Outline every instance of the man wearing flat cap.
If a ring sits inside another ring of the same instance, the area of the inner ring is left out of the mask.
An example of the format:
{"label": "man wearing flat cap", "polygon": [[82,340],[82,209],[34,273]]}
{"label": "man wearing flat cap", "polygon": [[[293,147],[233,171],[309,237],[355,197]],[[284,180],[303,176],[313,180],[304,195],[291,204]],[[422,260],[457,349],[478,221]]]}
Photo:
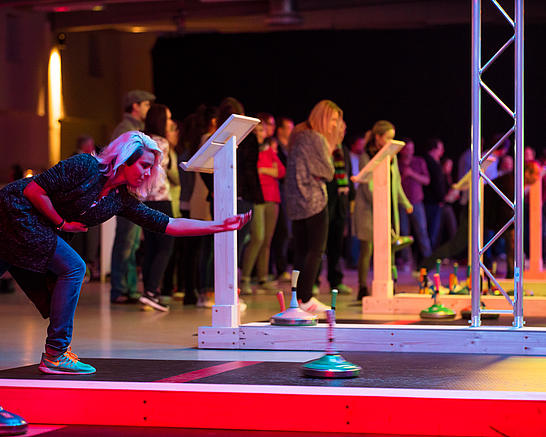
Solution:
{"label": "man wearing flat cap", "polygon": [[112,135],[112,140],[116,138],[123,133],[133,130],[143,131],[144,127],[144,123],[146,116],[151,104],[155,99],[155,96],[151,93],[141,90],[130,90],[123,99],[124,115],[122,120],[115,128]]}
{"label": "man wearing flat cap", "polygon": [[[138,281],[136,253],[140,243],[141,228],[127,219],[117,215],[115,237],[112,250],[111,265],[111,302],[119,304],[136,302],[139,294],[137,289]],[[126,132],[134,130],[143,131],[145,124],[145,119],[151,104],[155,99],[154,95],[146,91],[138,90],[130,90],[123,99],[124,111],[123,119],[113,131],[112,140]]]}

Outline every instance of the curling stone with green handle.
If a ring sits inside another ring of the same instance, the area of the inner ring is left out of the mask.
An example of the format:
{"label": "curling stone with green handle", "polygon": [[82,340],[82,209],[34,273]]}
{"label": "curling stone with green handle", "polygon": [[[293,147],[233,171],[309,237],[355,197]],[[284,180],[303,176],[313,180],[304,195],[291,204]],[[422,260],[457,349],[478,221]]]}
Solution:
{"label": "curling stone with green handle", "polygon": [[420,312],[420,317],[424,319],[445,319],[454,318],[457,314],[451,309],[446,307],[440,303],[437,302],[437,298],[439,293],[440,287],[440,275],[436,272],[433,277],[434,289],[433,298],[434,302],[432,306]]}
{"label": "curling stone with green handle", "polygon": [[328,323],[328,342],[325,355],[315,360],[303,364],[301,368],[303,375],[310,377],[323,378],[350,378],[357,377],[361,371],[361,367],[347,361],[335,350],[334,345],[335,310],[337,294],[337,290],[332,290],[332,309],[326,311],[326,315]]}

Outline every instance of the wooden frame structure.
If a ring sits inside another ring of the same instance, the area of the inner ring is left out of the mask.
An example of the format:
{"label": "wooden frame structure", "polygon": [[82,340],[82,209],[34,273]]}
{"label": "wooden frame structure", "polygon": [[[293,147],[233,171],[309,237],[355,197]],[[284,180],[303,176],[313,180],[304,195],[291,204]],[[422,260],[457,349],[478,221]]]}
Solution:
{"label": "wooden frame structure", "polygon": [[[179,165],[186,171],[194,171],[215,173],[214,182],[214,220],[221,220],[237,214],[237,182],[236,177],[237,171],[236,148],[260,120],[255,118],[232,114],[200,148],[190,160]],[[239,314],[237,285],[238,281],[237,250],[237,235],[235,231],[214,234],[215,304],[212,309],[212,326],[200,328],[200,332],[211,330],[218,336],[219,342],[225,346],[233,342],[232,333],[239,324]]]}
{"label": "wooden frame structure", "polygon": [[[481,254],[491,243],[481,248],[480,206],[481,180],[486,162],[494,147],[482,157],[480,146],[480,104],[478,87],[482,86],[489,92],[479,77],[492,61],[514,41],[516,46],[516,97],[515,126],[506,136],[515,132],[517,149],[521,150],[523,135],[523,33],[523,0],[515,0],[516,20],[512,21],[497,2],[492,0],[515,29],[515,35],[484,67],[480,67],[481,33],[481,0],[473,0],[473,67],[472,71],[473,85],[472,103],[473,115],[473,161],[471,177],[472,209],[472,287],[475,291],[472,296],[442,296],[442,303],[458,310],[472,302],[472,318],[470,327],[445,326],[417,326],[349,325],[336,328],[336,344],[340,350],[382,350],[412,352],[462,352],[467,353],[546,354],[546,328],[523,328],[522,278],[521,273],[522,248],[516,248],[515,302],[508,298],[492,296],[482,297],[490,303],[501,307],[493,312],[514,314],[515,319],[513,327],[481,328],[480,315],[487,311],[480,310],[479,268],[485,269],[481,260]],[[308,350],[324,350],[326,335],[326,324],[313,327],[288,327],[272,326],[267,323],[253,323],[239,326],[234,321],[234,285],[228,284],[230,298],[224,302],[226,290],[218,282],[219,276],[215,276],[218,285],[216,299],[221,304],[213,309],[212,327],[199,327],[199,348],[260,349]],[[372,296],[363,300],[363,311],[417,314],[431,299],[425,295],[398,295],[393,297],[391,264],[384,259],[390,260],[391,252],[389,168],[391,154],[386,152],[383,160],[377,160],[373,173],[374,183],[374,202],[379,202],[384,208],[374,208],[374,238],[375,250],[382,253],[382,263],[374,261],[375,282],[372,287]],[[219,161],[214,167],[231,185],[233,174],[233,155],[226,152],[219,154]],[[518,201],[522,186],[518,183],[514,208],[517,227],[516,246],[523,244],[521,237],[522,203]],[[546,299],[529,299],[527,307],[531,316],[535,310],[543,313],[546,309]],[[516,175],[521,175],[522,161],[518,158]],[[234,150],[235,141],[231,140],[226,150]],[[236,276],[236,270],[228,274],[230,281]],[[237,268],[236,263],[229,261],[229,269]],[[231,165],[231,170],[226,171],[220,167]],[[236,255],[231,250],[223,256]],[[509,304],[511,308],[507,311],[501,308]],[[234,202],[233,196],[228,195],[229,202]]]}
{"label": "wooden frame structure", "polygon": [[372,296],[376,298],[389,299],[393,297],[392,260],[391,217],[391,185],[390,168],[393,156],[405,146],[404,142],[392,140],[391,143],[382,148],[354,178],[360,183],[366,183],[373,179],[373,245],[374,249],[373,264],[374,277],[372,283]]}

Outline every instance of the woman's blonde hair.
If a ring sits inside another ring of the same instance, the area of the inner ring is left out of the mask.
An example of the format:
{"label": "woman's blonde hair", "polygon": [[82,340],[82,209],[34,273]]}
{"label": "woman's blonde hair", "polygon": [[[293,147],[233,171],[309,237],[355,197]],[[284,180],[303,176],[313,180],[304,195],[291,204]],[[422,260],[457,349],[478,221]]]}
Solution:
{"label": "woman's blonde hair", "polygon": [[395,126],[390,122],[386,120],[379,120],[373,125],[372,130],[372,134],[381,136],[383,135],[390,130],[395,130]]}
{"label": "woman's blonde hair", "polygon": [[336,132],[336,146],[340,146],[342,143],[344,139],[346,131],[346,124],[344,120],[340,120],[337,127]]}
{"label": "woman's blonde hair", "polygon": [[329,144],[333,147],[337,145],[336,143],[338,134],[338,129],[334,129],[334,131],[329,133],[328,128],[329,122],[335,112],[339,113],[341,123],[343,112],[339,106],[330,100],[322,100],[315,105],[308,118],[308,123],[312,129],[322,134],[327,140]]}
{"label": "woman's blonde hair", "polygon": [[105,167],[102,171],[107,177],[111,177],[117,174],[121,165],[133,165],[136,160],[141,156],[144,151],[148,151],[154,153],[154,163],[151,169],[151,175],[138,187],[131,190],[140,198],[144,198],[150,191],[152,187],[159,183],[163,170],[161,166],[162,152],[157,143],[144,133],[137,131],[130,131],[120,135],[101,151],[97,159]]}
{"label": "woman's blonde hair", "polygon": [[366,147],[375,146],[376,142],[376,135],[381,136],[390,130],[395,130],[395,126],[390,122],[386,120],[378,120],[373,126],[371,130],[371,136],[370,134],[368,140],[366,143]]}

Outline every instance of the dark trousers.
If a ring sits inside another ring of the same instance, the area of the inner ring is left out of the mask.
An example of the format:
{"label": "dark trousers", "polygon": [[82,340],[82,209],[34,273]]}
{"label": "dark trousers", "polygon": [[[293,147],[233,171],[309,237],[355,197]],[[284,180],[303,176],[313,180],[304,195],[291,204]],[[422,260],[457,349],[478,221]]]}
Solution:
{"label": "dark trousers", "polygon": [[[198,270],[199,286],[198,293],[203,294],[209,291],[214,291],[214,235],[204,235],[200,237],[200,249],[198,265]],[[213,221],[214,219],[214,204],[213,199],[209,203],[209,211]]]}
{"label": "dark trousers", "polygon": [[82,258],[86,263],[91,265],[95,268],[98,268],[99,249],[100,241],[100,226],[90,226],[87,232],[75,233],[69,244]]}
{"label": "dark trousers", "polygon": [[197,293],[200,287],[198,271],[199,267],[199,259],[201,251],[201,247],[202,237],[198,236],[196,237],[186,237],[182,238],[183,242],[183,247],[181,256],[179,260],[178,272],[177,274],[179,290],[184,290],[184,305],[190,305],[197,303]]}
{"label": "dark trousers", "polygon": [[428,230],[431,246],[433,250],[437,248],[439,244],[440,233],[442,221],[442,206],[439,204],[434,203],[434,204],[425,203],[425,207]]}
{"label": "dark trousers", "polygon": [[171,296],[173,292],[178,288],[180,289],[183,286],[176,280],[175,282],[175,274],[177,275],[178,271],[178,267],[181,259],[183,255],[184,245],[184,238],[175,238],[172,251],[164,274],[161,289],[161,294],[165,296]]}
{"label": "dark trousers", "polygon": [[437,248],[433,250],[432,254],[420,263],[420,267],[426,267],[428,271],[435,267],[436,259],[452,258],[463,255],[468,246],[468,206],[466,204],[460,209],[459,222],[455,236]]}
{"label": "dark trousers", "polygon": [[[196,292],[199,288],[199,260],[201,248],[201,236],[195,237],[185,237],[175,238],[174,249],[167,267],[163,281],[162,294],[166,295],[170,295],[175,286],[175,278],[178,291],[184,292],[184,305],[196,304],[197,300],[197,296]],[[181,211],[183,218],[190,218],[190,211]]]}
{"label": "dark trousers", "polygon": [[297,289],[297,295],[304,303],[310,300],[312,296],[312,288],[316,278],[319,269],[322,256],[324,252],[327,239],[328,229],[328,212],[325,207],[320,213],[305,219],[299,220],[294,220],[292,226],[294,238],[294,268],[300,271]]}
{"label": "dark trousers", "polygon": [[[144,230],[144,254],[142,266],[144,289],[147,291],[158,292],[174,245],[174,238],[171,236]],[[170,201],[151,201],[145,202],[147,206],[162,212],[172,217],[172,206]]]}
{"label": "dark trousers", "polygon": [[[250,225],[247,225],[237,231],[237,248],[238,264],[242,266],[242,258],[244,251],[245,246],[250,240]],[[237,213],[241,214],[249,212],[252,208],[252,203],[245,200],[241,198],[237,198]]]}
{"label": "dark trousers", "polygon": [[339,214],[335,212],[331,214],[329,221],[327,244],[326,249],[328,269],[327,278],[331,288],[334,288],[341,284],[343,279],[343,274],[340,263],[343,247],[343,237],[346,219]]}

